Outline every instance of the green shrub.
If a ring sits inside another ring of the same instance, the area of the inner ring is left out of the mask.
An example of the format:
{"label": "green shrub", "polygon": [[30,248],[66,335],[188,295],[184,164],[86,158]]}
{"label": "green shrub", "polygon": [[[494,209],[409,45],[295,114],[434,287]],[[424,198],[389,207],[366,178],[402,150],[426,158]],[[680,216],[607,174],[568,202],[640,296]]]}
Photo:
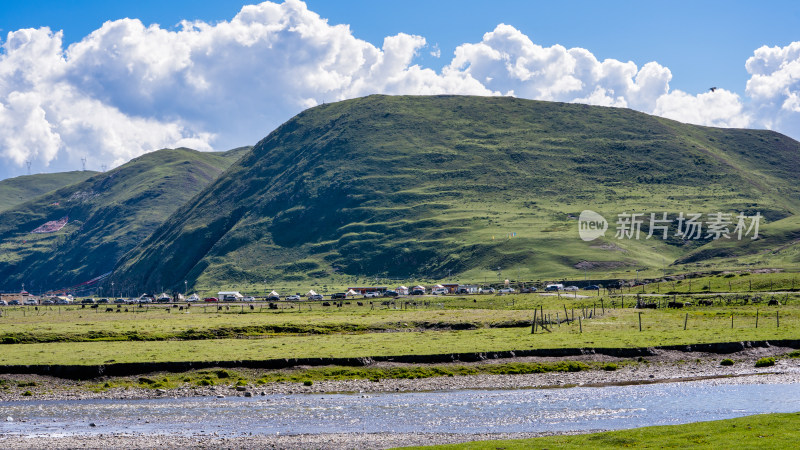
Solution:
{"label": "green shrub", "polygon": [[603,370],[608,371],[616,371],[618,367],[617,364],[613,363],[607,363],[607,364],[603,366]]}
{"label": "green shrub", "polygon": [[200,386],[210,386],[214,384],[212,380],[205,378],[200,380],[196,383]]}
{"label": "green shrub", "polygon": [[2,342],[4,344],[14,344],[18,343],[18,339],[15,337],[9,336],[5,336],[7,337],[3,337]]}
{"label": "green shrub", "polygon": [[755,367],[763,367],[774,366],[775,362],[775,358],[773,357],[765,357],[760,359],[755,363]]}
{"label": "green shrub", "polygon": [[309,380],[307,380],[303,382],[303,385],[306,386],[311,386],[313,385],[313,381]]}
{"label": "green shrub", "polygon": [[787,357],[792,358],[800,358],[800,350],[794,350],[786,355]]}
{"label": "green shrub", "polygon": [[218,378],[222,379],[226,378],[230,378],[231,376],[230,372],[226,370],[222,369],[220,370],[218,370],[215,372]]}
{"label": "green shrub", "polygon": [[30,382],[20,382],[16,385],[19,387],[32,387],[37,386],[37,383],[32,381]]}
{"label": "green shrub", "polygon": [[723,359],[720,363],[720,365],[725,366],[730,366],[734,365],[734,361],[731,359],[725,358],[727,359]]}
{"label": "green shrub", "polygon": [[156,381],[145,377],[141,377],[137,379],[140,384],[145,384],[152,385],[156,383]]}
{"label": "green shrub", "polygon": [[23,391],[22,396],[31,396],[34,394],[29,390],[28,390],[24,392]]}

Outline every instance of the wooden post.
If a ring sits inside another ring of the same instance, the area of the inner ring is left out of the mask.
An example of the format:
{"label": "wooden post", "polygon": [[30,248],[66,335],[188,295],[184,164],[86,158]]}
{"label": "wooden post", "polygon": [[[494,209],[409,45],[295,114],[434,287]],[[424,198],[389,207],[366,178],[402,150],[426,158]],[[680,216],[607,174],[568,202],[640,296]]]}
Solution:
{"label": "wooden post", "polygon": [[603,299],[600,299],[601,305],[601,309],[603,316],[604,314],[604,306]]}
{"label": "wooden post", "polygon": [[582,324],[580,316],[578,319],[579,323],[579,330],[581,334],[582,332]]}
{"label": "wooden post", "polygon": [[543,309],[543,305],[540,306],[541,309],[540,314],[540,318],[542,321],[542,328],[544,328],[544,318],[545,320]]}
{"label": "wooden post", "polygon": [[558,312],[556,314],[557,318],[557,322],[559,329],[560,327],[560,323],[559,314]]}
{"label": "wooden post", "polygon": [[779,311],[776,311],[776,326],[779,327]]}
{"label": "wooden post", "polygon": [[575,319],[574,308],[572,308],[572,320],[574,323]]}
{"label": "wooden post", "polygon": [[755,328],[758,328],[759,310],[757,309],[755,325]]}
{"label": "wooden post", "polygon": [[735,315],[731,314],[731,329],[733,329],[734,325],[734,316]]}
{"label": "wooden post", "polygon": [[565,304],[563,305],[564,307],[565,315],[565,319],[569,324],[569,315]]}
{"label": "wooden post", "polygon": [[534,315],[532,320],[531,329],[531,334],[535,334],[536,326],[536,320],[538,312],[538,309],[534,309]]}
{"label": "wooden post", "polygon": [[642,324],[641,320],[642,312],[638,312],[639,328],[640,333],[642,330]]}
{"label": "wooden post", "polygon": [[688,318],[688,313],[686,313],[685,318],[684,326],[684,330],[688,329],[687,328]]}

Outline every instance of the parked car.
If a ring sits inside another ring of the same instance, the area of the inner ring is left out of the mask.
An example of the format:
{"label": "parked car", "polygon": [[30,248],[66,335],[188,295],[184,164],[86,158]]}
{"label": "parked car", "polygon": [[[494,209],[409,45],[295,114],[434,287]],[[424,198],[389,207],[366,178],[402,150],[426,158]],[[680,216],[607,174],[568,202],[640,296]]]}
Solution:
{"label": "parked car", "polygon": [[25,305],[32,306],[38,305],[38,304],[37,300],[33,299],[26,299],[24,303]]}
{"label": "parked car", "polygon": [[549,285],[551,286],[547,286],[545,289],[546,292],[550,292],[559,291],[560,289],[560,287],[556,285]]}
{"label": "parked car", "polygon": [[367,292],[364,294],[364,298],[376,298],[381,296],[381,293],[377,292]]}
{"label": "parked car", "polygon": [[56,304],[61,305],[67,305],[72,303],[72,301],[66,298],[59,298],[56,302]]}
{"label": "parked car", "polygon": [[22,304],[17,300],[12,300],[8,302],[8,306],[17,306]]}
{"label": "parked car", "polygon": [[8,303],[6,301],[2,300],[0,300],[0,306],[8,306]]}
{"label": "parked car", "polygon": [[301,299],[300,295],[298,295],[294,294],[296,295],[291,295],[287,297],[286,298],[287,301],[300,301]]}
{"label": "parked car", "polygon": [[110,303],[109,299],[107,298],[102,298],[98,300],[97,299],[97,304],[106,304]]}
{"label": "parked car", "polygon": [[280,296],[276,295],[269,295],[271,296],[267,296],[266,299],[268,301],[278,301],[280,300]]}
{"label": "parked car", "polygon": [[479,293],[484,294],[491,294],[495,293],[495,289],[490,287],[486,288],[481,288],[479,291]]}
{"label": "parked car", "polygon": [[538,291],[539,290],[535,287],[526,287],[528,288],[523,288],[519,291],[522,293],[534,293]]}
{"label": "parked car", "polygon": [[53,301],[48,299],[49,300],[44,300],[42,303],[42,305],[53,305],[54,303]]}
{"label": "parked car", "polygon": [[138,303],[147,304],[153,303],[153,299],[150,297],[143,297],[138,299]]}
{"label": "parked car", "polygon": [[598,291],[602,288],[598,285],[590,285],[583,289],[588,290],[598,290]]}
{"label": "parked car", "polygon": [[383,293],[384,298],[385,297],[395,297],[399,296],[399,293],[395,291],[389,290],[388,290]]}
{"label": "parked car", "polygon": [[95,304],[95,303],[94,299],[90,298],[88,298],[81,301],[82,304]]}
{"label": "parked car", "polygon": [[126,303],[126,300],[122,298],[118,298],[114,300],[114,303],[118,304],[122,304]]}
{"label": "parked car", "polygon": [[514,293],[516,292],[514,288],[508,287],[510,288],[501,288],[499,291],[499,293],[507,294],[510,293]]}
{"label": "parked car", "polygon": [[572,285],[564,288],[565,291],[577,291],[580,289],[576,286]]}
{"label": "parked car", "polygon": [[446,288],[435,288],[430,292],[434,295],[444,295],[449,293],[449,290]]}
{"label": "parked car", "polygon": [[320,294],[315,294],[310,296],[309,296],[308,300],[319,301],[324,300],[324,296]]}
{"label": "parked car", "polygon": [[346,297],[346,293],[335,293],[331,295],[331,299],[334,300],[341,299],[345,299]]}
{"label": "parked car", "polygon": [[209,297],[202,299],[206,302],[218,302],[218,299],[215,297]]}
{"label": "parked car", "polygon": [[246,297],[245,297],[241,300],[248,302],[253,302],[257,300],[252,296],[248,296]]}
{"label": "parked car", "polygon": [[424,295],[425,293],[425,291],[420,289],[415,289],[410,292],[410,295]]}

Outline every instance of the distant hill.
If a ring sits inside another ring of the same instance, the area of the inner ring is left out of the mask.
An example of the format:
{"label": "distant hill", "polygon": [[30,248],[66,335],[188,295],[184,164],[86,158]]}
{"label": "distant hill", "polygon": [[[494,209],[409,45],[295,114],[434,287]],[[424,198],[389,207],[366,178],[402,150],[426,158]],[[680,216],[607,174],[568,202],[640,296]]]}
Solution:
{"label": "distant hill", "polygon": [[[727,253],[701,253],[718,244],[704,240],[615,240],[613,223],[620,212],[693,212],[740,211],[765,215],[761,234],[772,236],[769,248],[788,247],[784,263],[800,266],[793,238],[800,208],[800,183],[796,180],[800,159],[800,143],[775,132],[692,126],[626,109],[492,97],[435,96],[373,96],[314,107],[294,117],[264,139],[189,203],[177,210],[167,221],[123,259],[112,279],[138,281],[145,288],[182,287],[183,281],[210,286],[236,282],[282,281],[313,284],[378,277],[470,280],[602,275],[680,265],[712,264]],[[604,214],[613,224],[607,236],[587,243],[577,237],[577,217],[584,208]],[[749,254],[765,251],[743,245],[737,251]]]}
{"label": "distant hill", "polygon": [[[231,152],[208,153],[183,148],[161,150],[146,154],[119,167],[56,190],[0,213],[0,290],[17,290],[24,282],[26,289],[36,292],[42,289],[67,287],[89,280],[112,270],[118,259],[146,237],[178,208],[203,189],[250,148],[237,149]],[[131,280],[117,285],[121,288],[137,284]]]}
{"label": "distant hill", "polygon": [[71,172],[38,174],[22,176],[0,180],[0,211],[6,210],[12,207],[33,199],[41,195],[65,186],[82,181],[98,173],[91,171],[73,171]]}

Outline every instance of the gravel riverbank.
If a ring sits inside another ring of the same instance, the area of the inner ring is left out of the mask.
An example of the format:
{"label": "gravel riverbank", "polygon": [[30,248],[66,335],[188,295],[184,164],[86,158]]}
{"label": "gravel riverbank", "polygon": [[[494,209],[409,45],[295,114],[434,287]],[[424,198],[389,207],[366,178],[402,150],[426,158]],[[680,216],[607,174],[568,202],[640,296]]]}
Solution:
{"label": "gravel riverbank", "polygon": [[[309,386],[298,383],[274,383],[257,386],[238,387],[221,385],[204,387],[187,386],[166,390],[147,389],[135,387],[110,389],[97,392],[88,387],[101,381],[80,382],[30,375],[0,375],[5,382],[0,390],[0,412],[3,402],[23,401],[94,399],[98,398],[128,399],[167,397],[222,396],[257,396],[273,394],[351,392],[397,392],[472,389],[500,389],[562,387],[638,383],[672,382],[698,380],[709,383],[800,383],[800,359],[780,358],[773,367],[754,368],[755,361],[765,356],[779,356],[792,350],[776,347],[749,349],[735,354],[725,355],[663,351],[645,360],[620,364],[616,371],[599,370],[517,375],[479,375],[409,379],[318,381]],[[183,448],[383,448],[408,445],[427,445],[489,439],[525,438],[543,435],[538,433],[492,434],[367,433],[302,435],[266,435],[242,436],[209,435],[187,436],[174,435],[173,430],[164,430],[164,435],[114,435],[92,434],[77,436],[4,436],[0,422],[0,448],[152,448],[165,446]],[[556,358],[517,358],[512,360],[487,361],[483,363],[560,361]],[[604,356],[588,355],[578,360],[622,363],[626,361]],[[721,366],[720,361],[726,357],[736,361],[733,366]]]}

